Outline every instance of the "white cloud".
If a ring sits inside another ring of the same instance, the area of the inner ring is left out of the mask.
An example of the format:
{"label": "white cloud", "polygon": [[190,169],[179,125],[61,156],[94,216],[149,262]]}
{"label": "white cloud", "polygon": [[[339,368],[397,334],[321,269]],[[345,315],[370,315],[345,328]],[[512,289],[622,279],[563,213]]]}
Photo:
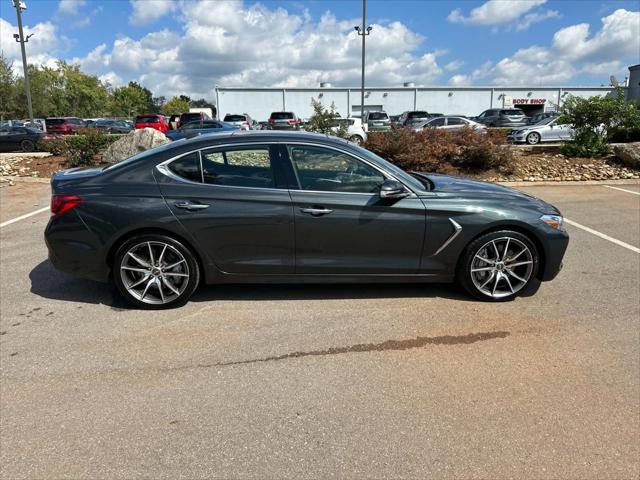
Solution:
{"label": "white cloud", "polygon": [[[118,38],[110,46],[100,45],[85,57],[78,59],[85,71],[101,76],[108,75],[112,84],[125,79],[136,79],[159,95],[169,96],[182,93],[195,97],[210,97],[215,84],[230,86],[314,86],[325,80],[337,85],[357,85],[360,77],[361,42],[353,27],[359,19],[338,20],[329,11],[314,23],[307,12],[293,14],[284,9],[257,4],[246,6],[240,1],[218,2],[185,2],[181,4],[182,32],[163,30],[150,33],[138,39],[127,37]],[[367,40],[367,84],[372,85],[401,85],[403,81],[414,81],[419,84],[432,83],[443,73],[437,59],[447,52],[437,51],[416,54],[424,39],[399,21],[382,25],[374,24],[372,33]]]}
{"label": "white cloud", "polygon": [[[28,63],[41,65],[54,66],[57,59],[53,54],[62,47],[63,40],[59,37],[55,26],[49,22],[43,22],[31,27],[27,25],[24,26],[24,32],[25,36],[33,34],[26,46]],[[22,60],[19,43],[14,40],[13,34],[18,32],[17,27],[0,17],[0,45],[2,45],[2,51],[7,60],[15,62],[14,69],[16,73],[22,74]]]}
{"label": "white cloud", "polygon": [[175,0],[130,0],[133,11],[129,21],[134,25],[145,25],[153,22],[170,12],[174,11],[177,7]]}
{"label": "white cloud", "polygon": [[516,31],[523,31],[528,29],[532,24],[541,22],[545,20],[561,18],[561,14],[556,10],[544,10],[544,11],[528,13],[529,14],[524,15],[520,21],[516,23],[515,28]]}
{"label": "white cloud", "polygon": [[62,14],[71,15],[77,15],[80,8],[87,4],[87,0],[60,0],[58,7],[58,12]]}
{"label": "white cloud", "polygon": [[448,16],[448,20],[453,23],[460,23],[483,26],[494,26],[511,22],[517,19],[528,11],[545,3],[548,0],[488,0],[487,2],[478,7],[472,9],[469,15],[465,16],[459,8],[452,11]]}
{"label": "white cloud", "polygon": [[453,60],[445,65],[444,69],[449,72],[453,71],[458,70],[463,66],[465,62],[461,60]]}
{"label": "white cloud", "polygon": [[453,76],[449,79],[449,83],[454,86],[462,86],[469,85],[472,83],[470,77],[467,75],[458,74]]}
{"label": "white cloud", "polygon": [[549,47],[533,46],[517,50],[513,55],[502,59],[494,64],[490,63],[473,72],[472,77],[475,81],[505,85],[530,84],[552,84],[565,83],[578,74],[606,77],[610,74],[620,73],[624,67],[623,60],[637,62],[640,57],[640,12],[632,12],[620,9],[601,19],[602,27],[593,37],[589,35],[590,26],[585,23],[565,27],[556,32]]}

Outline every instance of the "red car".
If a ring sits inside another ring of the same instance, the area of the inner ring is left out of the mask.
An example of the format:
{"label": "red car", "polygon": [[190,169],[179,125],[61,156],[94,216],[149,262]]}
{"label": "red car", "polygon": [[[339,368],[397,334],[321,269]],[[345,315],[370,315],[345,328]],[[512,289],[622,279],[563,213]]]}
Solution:
{"label": "red car", "polygon": [[59,134],[64,135],[77,134],[79,130],[86,127],[85,123],[82,119],[75,117],[53,117],[51,118],[46,118],[45,121],[47,132],[53,134]]}
{"label": "red car", "polygon": [[159,114],[144,114],[142,115],[137,115],[135,119],[135,129],[152,128],[164,133],[170,130],[170,127],[167,123],[164,116]]}

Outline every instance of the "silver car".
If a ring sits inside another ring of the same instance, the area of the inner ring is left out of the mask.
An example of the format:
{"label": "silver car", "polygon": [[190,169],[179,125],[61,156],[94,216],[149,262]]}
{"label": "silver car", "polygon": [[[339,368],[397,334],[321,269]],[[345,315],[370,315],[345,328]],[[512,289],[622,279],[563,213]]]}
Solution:
{"label": "silver car", "polygon": [[554,142],[570,140],[573,139],[574,131],[571,125],[563,124],[558,124],[558,117],[552,117],[543,120],[537,124],[522,128],[512,130],[508,136],[508,140],[517,143],[526,143],[530,145],[535,145],[541,142]]}
{"label": "silver car", "polygon": [[414,126],[414,131],[419,131],[427,127],[442,129],[450,131],[454,131],[459,130],[465,127],[468,127],[482,133],[486,132],[486,126],[472,120],[463,117],[455,116],[440,116]]}

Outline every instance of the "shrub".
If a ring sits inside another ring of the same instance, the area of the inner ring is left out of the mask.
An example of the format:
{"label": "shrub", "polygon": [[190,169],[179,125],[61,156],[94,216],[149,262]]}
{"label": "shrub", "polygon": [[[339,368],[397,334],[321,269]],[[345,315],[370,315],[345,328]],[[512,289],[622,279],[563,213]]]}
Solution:
{"label": "shrub", "polygon": [[440,129],[428,128],[415,132],[409,128],[397,128],[387,132],[370,132],[365,147],[382,157],[404,169],[442,173],[470,173],[495,169],[505,173],[511,172],[513,156],[510,149],[506,144],[506,136],[479,133],[467,127],[456,132],[451,132]]}
{"label": "shrub", "polygon": [[90,165],[94,160],[96,155],[100,153],[123,135],[106,135],[101,130],[93,128],[86,128],[81,130],[79,134],[61,137],[54,140],[40,142],[39,147],[41,150],[48,151],[55,155],[67,157],[66,158],[70,166],[79,166]]}
{"label": "shrub", "polygon": [[321,102],[312,98],[311,103],[314,112],[305,124],[304,126],[305,130],[339,137],[343,138],[347,138],[347,126],[342,122],[337,121],[340,117],[333,102],[327,110]]}
{"label": "shrub", "polygon": [[583,131],[575,134],[573,141],[563,143],[561,150],[564,155],[571,157],[599,157],[608,154],[610,150],[609,145],[604,137],[596,132],[592,131]]}

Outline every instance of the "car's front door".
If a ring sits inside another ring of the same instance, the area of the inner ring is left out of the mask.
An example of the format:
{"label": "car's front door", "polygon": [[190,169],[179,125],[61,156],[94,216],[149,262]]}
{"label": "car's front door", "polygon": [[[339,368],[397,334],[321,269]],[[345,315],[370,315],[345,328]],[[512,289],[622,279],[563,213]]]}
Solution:
{"label": "car's front door", "polygon": [[211,148],[189,153],[173,161],[161,164],[158,170],[165,175],[156,175],[162,193],[169,207],[198,245],[223,272],[239,274],[292,274],[294,270],[294,224],[292,204],[287,187],[276,165],[279,160],[281,148],[276,145],[258,145],[253,144]]}
{"label": "car's front door", "polygon": [[300,188],[289,191],[293,202],[295,219],[296,274],[407,274],[418,272],[425,231],[425,207],[421,200],[412,194],[404,198],[384,200],[379,196],[380,186],[385,181],[385,174],[353,154],[332,147],[300,144],[288,144],[287,151]]}

